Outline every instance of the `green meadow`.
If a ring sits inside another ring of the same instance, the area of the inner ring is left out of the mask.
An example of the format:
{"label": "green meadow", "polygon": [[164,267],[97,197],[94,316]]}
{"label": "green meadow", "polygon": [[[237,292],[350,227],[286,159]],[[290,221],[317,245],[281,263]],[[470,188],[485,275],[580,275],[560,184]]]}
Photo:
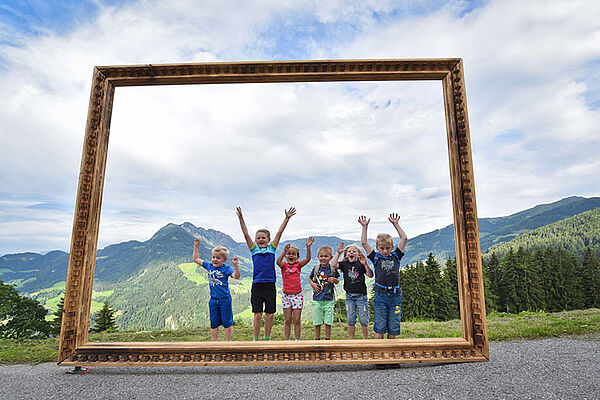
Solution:
{"label": "green meadow", "polygon": [[[586,339],[600,340],[600,309],[590,309],[554,313],[534,312],[525,312],[518,314],[490,313],[487,318],[489,339],[494,342],[570,336],[578,337],[583,335]],[[57,358],[58,337],[41,340],[0,340],[0,364],[34,364],[44,362],[55,362]],[[210,341],[210,328],[195,328],[175,331],[145,331],[139,332],[129,331],[110,333],[89,334],[89,340],[95,342],[146,342],[169,341]],[[430,321],[406,322],[402,324],[402,338],[453,337],[461,336],[461,320],[451,320],[443,322]],[[252,340],[252,325],[239,323],[234,326],[234,341]],[[332,339],[347,339],[346,324],[335,323],[332,330]],[[283,326],[280,318],[276,316],[277,324],[273,327],[272,340],[283,340]],[[302,331],[302,340],[314,339],[313,325],[303,322]]]}

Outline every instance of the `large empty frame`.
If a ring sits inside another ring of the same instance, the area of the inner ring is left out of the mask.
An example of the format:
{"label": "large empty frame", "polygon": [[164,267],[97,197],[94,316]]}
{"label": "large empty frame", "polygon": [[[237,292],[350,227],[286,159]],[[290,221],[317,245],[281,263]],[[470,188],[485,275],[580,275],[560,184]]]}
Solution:
{"label": "large empty frame", "polygon": [[[462,59],[390,59],[386,60],[359,60],[208,63],[96,67],[94,71],[82,156],[67,278],[58,363],[64,365],[128,366],[248,365],[456,362],[489,360],[489,355],[478,226],[463,65]],[[448,144],[462,330],[462,337],[418,339],[254,342],[91,343],[87,341],[92,291],[111,116],[115,87],[130,86],[239,83],[351,81],[400,81],[405,80],[438,80],[442,81]]]}

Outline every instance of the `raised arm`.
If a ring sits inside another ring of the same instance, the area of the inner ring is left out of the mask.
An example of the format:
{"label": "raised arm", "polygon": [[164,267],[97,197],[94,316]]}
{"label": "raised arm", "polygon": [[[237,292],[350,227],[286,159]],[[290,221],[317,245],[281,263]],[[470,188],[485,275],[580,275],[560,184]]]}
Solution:
{"label": "raised arm", "polygon": [[285,210],[285,217],[281,225],[272,242],[273,245],[276,249],[278,245],[282,235],[291,217],[296,214],[296,210],[293,206],[289,210]]}
{"label": "raised arm", "polygon": [[388,218],[396,230],[400,237],[400,241],[397,246],[399,250],[403,252],[405,248],[408,239],[406,234],[403,230],[399,225],[400,215],[396,213],[392,213]]}
{"label": "raised arm", "polygon": [[248,247],[250,250],[254,244],[252,239],[248,232],[248,229],[244,220],[242,212],[241,207],[237,207],[236,209],[236,213],[238,217],[242,231]]}
{"label": "raised arm", "polygon": [[288,242],[285,247],[283,251],[279,256],[277,260],[277,265],[282,268],[284,267],[283,262],[285,255],[289,249],[291,245]]}
{"label": "raised arm", "polygon": [[310,262],[312,257],[311,251],[311,247],[314,242],[314,237],[310,236],[312,237],[307,238],[306,243],[306,250],[307,248],[306,258],[300,261],[300,266],[301,268]]}
{"label": "raised arm", "polygon": [[367,232],[370,219],[367,219],[367,217],[363,215],[362,215],[358,218],[358,222],[362,225],[361,242],[362,245],[364,249],[368,256],[372,251],[372,249],[368,243]]}
{"label": "raised arm", "polygon": [[336,250],[335,254],[333,256],[331,263],[332,268],[336,268],[335,269],[339,268],[339,257],[343,250],[344,244],[344,242],[340,242],[337,247]]}
{"label": "raised arm", "polygon": [[194,241],[193,257],[193,261],[198,264],[201,265],[202,265],[204,260],[200,259],[199,256],[199,249],[200,239],[198,238],[197,237]]}
{"label": "raised arm", "polygon": [[231,277],[234,279],[239,279],[240,277],[240,271],[238,265],[238,260],[237,256],[234,256],[232,259],[233,269],[234,267],[234,272]]}
{"label": "raised arm", "polygon": [[367,277],[372,278],[373,276],[373,272],[366,259],[366,258],[362,252],[360,252],[358,256],[360,262],[364,265],[365,269],[365,274]]}

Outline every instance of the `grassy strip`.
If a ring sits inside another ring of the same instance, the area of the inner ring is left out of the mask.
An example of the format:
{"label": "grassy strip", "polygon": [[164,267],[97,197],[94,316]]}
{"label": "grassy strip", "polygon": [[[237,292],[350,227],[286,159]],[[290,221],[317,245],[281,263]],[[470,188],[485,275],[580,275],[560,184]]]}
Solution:
{"label": "grassy strip", "polygon": [[[590,309],[556,313],[528,312],[517,314],[491,313],[487,318],[489,339],[495,341],[531,339],[600,333],[600,309]],[[57,358],[58,338],[52,338],[43,340],[26,340],[20,341],[0,340],[0,364],[55,362]],[[89,340],[95,342],[137,342],[178,341],[210,341],[210,330],[206,328],[196,328],[191,330],[171,331],[121,332],[111,333],[90,334]],[[402,338],[453,337],[460,337],[462,333],[460,319],[443,322],[428,321],[420,322],[406,322],[402,324]],[[234,329],[234,340],[252,340],[252,326],[236,325]],[[332,339],[346,339],[348,334],[344,323],[335,323],[332,329]],[[302,340],[314,339],[313,325],[303,324],[302,331]],[[283,326],[275,325],[273,331],[272,340],[283,340]],[[362,337],[358,327],[357,338]],[[370,336],[374,336],[370,327]]]}

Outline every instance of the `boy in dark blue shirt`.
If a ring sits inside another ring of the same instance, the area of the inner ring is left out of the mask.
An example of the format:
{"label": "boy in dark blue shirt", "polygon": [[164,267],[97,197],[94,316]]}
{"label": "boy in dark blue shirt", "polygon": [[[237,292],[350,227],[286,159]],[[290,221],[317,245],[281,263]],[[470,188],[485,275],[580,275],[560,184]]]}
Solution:
{"label": "boy in dark blue shirt", "polygon": [[199,249],[200,239],[196,238],[194,242],[193,261],[207,270],[210,290],[209,310],[210,314],[211,336],[213,341],[218,341],[218,327],[223,324],[226,340],[230,341],[232,337],[232,327],[233,323],[232,302],[228,284],[228,278],[239,279],[240,275],[237,256],[232,258],[233,267],[224,264],[228,257],[229,253],[225,247],[221,246],[215,247],[212,251],[212,263],[207,262],[199,258]]}
{"label": "boy in dark blue shirt", "polygon": [[376,252],[371,248],[367,239],[367,231],[370,220],[361,215],[358,220],[362,226],[361,243],[369,258],[373,262],[375,275],[374,292],[374,330],[376,339],[383,339],[386,332],[388,338],[392,339],[400,334],[401,306],[401,293],[399,279],[400,260],[404,255],[404,251],[407,241],[407,236],[399,224],[400,215],[393,212],[388,218],[400,236],[400,241],[394,250],[393,245],[393,238],[388,234],[382,233],[377,236],[376,243]]}

